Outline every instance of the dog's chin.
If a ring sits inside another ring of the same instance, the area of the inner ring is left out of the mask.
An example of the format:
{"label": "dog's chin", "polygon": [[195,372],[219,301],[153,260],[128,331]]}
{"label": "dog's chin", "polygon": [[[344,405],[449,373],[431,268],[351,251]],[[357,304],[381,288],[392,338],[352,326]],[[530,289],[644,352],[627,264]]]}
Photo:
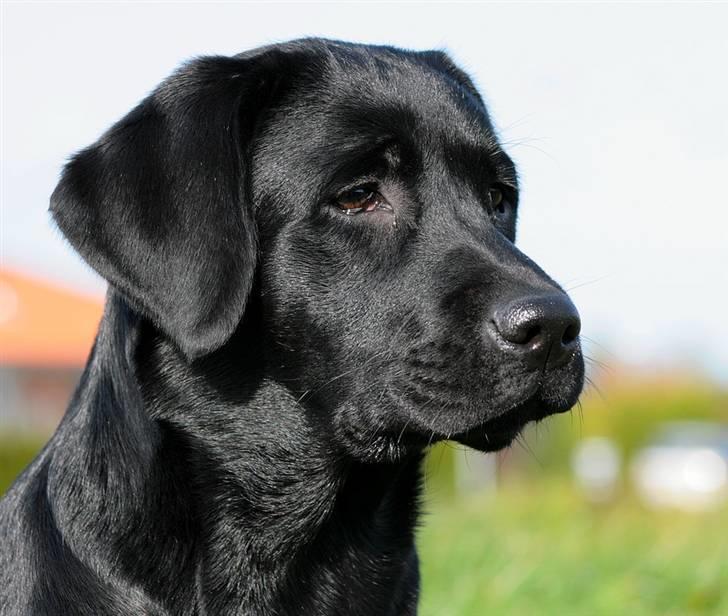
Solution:
{"label": "dog's chin", "polygon": [[[388,418],[397,417],[391,424],[372,414],[368,404],[349,405],[346,412],[339,415],[337,435],[350,455],[364,462],[395,462],[413,455],[420,455],[428,446],[442,441],[451,440],[483,452],[493,452],[509,447],[528,424],[542,420],[549,416],[569,411],[576,403],[583,387],[583,364],[576,363],[575,369],[548,375],[534,383],[529,383],[530,390],[520,392],[520,401],[503,400],[500,408],[490,408],[486,415],[474,411],[478,409],[478,400],[470,400],[456,419],[454,412],[439,424],[422,419],[421,406],[412,404],[403,396],[391,399],[400,403]],[[435,410],[434,417],[445,417]]]}
{"label": "dog's chin", "polygon": [[528,423],[548,414],[543,411],[537,396],[533,396],[525,402],[498,415],[494,418],[450,435],[448,439],[482,452],[493,452],[509,447]]}
{"label": "dog's chin", "polygon": [[522,429],[522,427],[513,430],[495,433],[482,430],[472,430],[459,435],[453,436],[452,440],[478,451],[486,453],[499,451],[509,447],[517,437]]}
{"label": "dog's chin", "polygon": [[511,445],[525,427],[530,423],[540,421],[552,415],[568,411],[575,405],[581,392],[583,384],[583,372],[574,375],[567,387],[551,388],[548,383],[540,388],[524,402],[505,412],[474,427],[469,427],[461,432],[452,435],[449,439],[483,452],[498,451]]}
{"label": "dog's chin", "polygon": [[435,430],[427,432],[410,429],[377,431],[365,440],[360,437],[362,433],[354,429],[346,430],[345,442],[347,451],[362,462],[375,463],[394,463],[415,455],[420,455],[427,447],[436,443],[448,440],[456,442],[482,452],[494,452],[509,447],[528,424],[545,418],[553,414],[563,412],[572,407],[573,403],[563,402],[559,405],[553,406],[543,400],[541,396],[537,395],[525,402],[492,419],[456,432],[441,433]]}
{"label": "dog's chin", "polygon": [[364,441],[351,431],[345,439],[346,447],[350,455],[362,462],[369,463],[396,463],[414,455],[420,455],[431,445],[448,440],[457,442],[482,452],[495,452],[510,446],[530,419],[509,424],[498,421],[489,422],[454,434],[438,433],[434,431],[428,433],[406,430],[399,432],[381,432]]}

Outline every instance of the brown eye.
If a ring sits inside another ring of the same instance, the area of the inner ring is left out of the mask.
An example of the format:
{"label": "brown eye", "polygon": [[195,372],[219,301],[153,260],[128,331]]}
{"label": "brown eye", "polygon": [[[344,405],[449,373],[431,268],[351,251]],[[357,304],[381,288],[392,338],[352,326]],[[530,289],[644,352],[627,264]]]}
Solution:
{"label": "brown eye", "polygon": [[383,209],[388,210],[392,209],[380,193],[370,187],[356,187],[340,194],[336,200],[337,205],[346,215],[351,215]]}

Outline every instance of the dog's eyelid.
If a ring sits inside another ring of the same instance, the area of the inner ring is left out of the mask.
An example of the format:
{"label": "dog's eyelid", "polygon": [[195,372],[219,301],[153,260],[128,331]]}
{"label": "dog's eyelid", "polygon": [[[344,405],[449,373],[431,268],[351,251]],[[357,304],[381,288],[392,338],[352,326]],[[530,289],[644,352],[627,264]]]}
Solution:
{"label": "dog's eyelid", "polygon": [[334,192],[334,198],[338,198],[340,196],[357,189],[379,190],[380,183],[378,179],[373,176],[366,175],[357,178],[337,188]]}
{"label": "dog's eyelid", "polygon": [[393,213],[393,209],[388,200],[384,197],[376,184],[371,183],[355,184],[352,188],[339,191],[332,204],[341,212],[349,216],[374,212],[381,211]]}

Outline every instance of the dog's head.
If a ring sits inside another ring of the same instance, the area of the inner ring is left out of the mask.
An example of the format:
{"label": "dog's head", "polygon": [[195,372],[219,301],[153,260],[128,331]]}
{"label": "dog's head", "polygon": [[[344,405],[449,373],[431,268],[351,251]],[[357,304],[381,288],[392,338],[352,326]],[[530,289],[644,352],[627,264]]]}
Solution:
{"label": "dog's head", "polygon": [[508,445],[526,422],[571,408],[581,391],[583,376],[578,313],[562,289],[514,246],[518,191],[515,168],[498,143],[483,102],[469,78],[443,54],[306,39],[227,58],[203,58],[188,64],[164,83],[93,146],[79,153],[67,166],[50,206],[57,224],[80,254],[193,362],[224,346],[241,323],[246,306],[256,305],[254,322],[240,334],[264,340],[266,373],[291,389],[304,411],[323,416],[333,438],[356,457],[387,460],[432,441],[451,438],[487,451]]}

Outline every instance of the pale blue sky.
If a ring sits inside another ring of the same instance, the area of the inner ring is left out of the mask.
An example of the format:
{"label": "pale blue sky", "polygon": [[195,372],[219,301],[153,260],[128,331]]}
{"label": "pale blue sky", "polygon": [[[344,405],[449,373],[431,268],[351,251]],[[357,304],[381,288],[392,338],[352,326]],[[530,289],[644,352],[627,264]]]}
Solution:
{"label": "pale blue sky", "polygon": [[[232,54],[258,45],[309,35],[418,48],[445,48],[475,79],[487,99],[506,146],[520,166],[523,188],[519,246],[569,289],[582,314],[586,336],[628,361],[701,365],[728,381],[728,36],[728,4],[535,4],[247,3],[4,3],[2,10],[2,188],[0,254],[3,264],[36,272],[83,289],[99,289],[101,285],[51,228],[45,209],[62,164],[71,153],[91,143],[186,58],[205,53]],[[600,355],[600,348],[587,342],[591,354]]]}

